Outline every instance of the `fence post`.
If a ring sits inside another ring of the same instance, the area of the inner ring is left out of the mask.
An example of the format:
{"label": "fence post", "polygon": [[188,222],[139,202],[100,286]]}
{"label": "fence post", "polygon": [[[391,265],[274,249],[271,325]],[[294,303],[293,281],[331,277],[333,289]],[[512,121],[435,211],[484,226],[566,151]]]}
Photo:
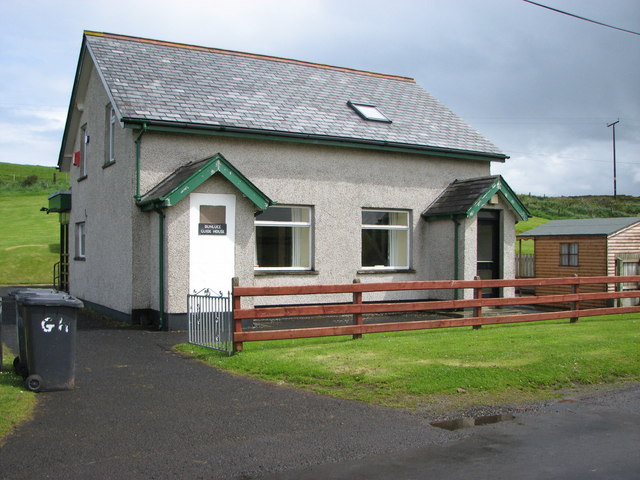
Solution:
{"label": "fence post", "polygon": [[235,332],[242,332],[242,319],[236,319],[234,313],[241,308],[241,297],[235,294],[235,288],[239,286],[239,277],[232,277],[232,307],[233,329],[233,351],[235,352],[242,351],[243,347],[243,342],[235,342]]}
{"label": "fence post", "polygon": [[[481,300],[483,296],[482,289],[481,287],[474,287],[474,299],[476,299]],[[482,308],[483,307],[479,306],[478,307],[474,307],[474,316],[477,317],[482,317]],[[480,329],[482,325],[473,325],[472,329]],[[476,276],[473,280],[477,281],[481,280],[480,276]]]}
{"label": "fence post", "polygon": [[[362,292],[353,292],[353,304],[363,304],[363,296]],[[363,317],[362,313],[354,313],[353,316],[353,325],[363,325]],[[355,341],[355,339],[362,339],[362,333],[358,333],[353,335],[352,337]],[[355,285],[361,283],[361,279],[354,279],[353,282]]]}
{"label": "fence post", "polygon": [[[576,283],[572,285],[572,293],[575,294],[579,294],[579,284]],[[580,310],[580,303],[579,301],[576,301],[572,302],[572,310]],[[579,318],[578,316],[575,316],[570,318],[570,323],[575,323],[577,322]],[[575,278],[579,276],[576,274],[571,275]]]}

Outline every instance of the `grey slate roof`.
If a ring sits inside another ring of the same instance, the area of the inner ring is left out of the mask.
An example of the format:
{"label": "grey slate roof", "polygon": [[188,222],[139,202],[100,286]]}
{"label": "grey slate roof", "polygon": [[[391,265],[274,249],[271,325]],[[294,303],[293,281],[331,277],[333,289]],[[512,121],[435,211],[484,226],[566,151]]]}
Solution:
{"label": "grey slate roof", "polygon": [[460,180],[454,180],[427,208],[422,214],[422,217],[428,220],[442,218],[466,217],[470,218],[477,214],[486,204],[491,196],[500,191],[505,199],[517,213],[522,220],[526,220],[531,215],[500,175],[490,176]]}
{"label": "grey slate roof", "polygon": [[533,229],[518,235],[519,237],[558,236],[591,235],[610,235],[630,226],[636,223],[640,222],[640,217],[619,217],[615,218],[572,219],[562,220],[553,220]]}
{"label": "grey slate roof", "polygon": [[423,217],[433,217],[445,215],[465,215],[482,194],[483,195],[499,176],[489,176],[479,178],[464,180],[456,180],[450,184],[422,214]]}
{"label": "grey slate roof", "polygon": [[[304,137],[387,144],[412,148],[478,153],[502,161],[506,156],[500,150],[425,91],[412,79],[290,60],[103,33],[85,32],[85,42],[119,114],[121,120],[128,122],[144,122],[218,129],[238,129],[265,134],[284,134]],[[348,101],[374,104],[391,120],[392,124],[364,120],[347,105]]]}
{"label": "grey slate roof", "polygon": [[146,203],[159,198],[165,197],[172,191],[179,186],[207,163],[210,159],[206,158],[195,162],[190,162],[182,166],[177,169],[164,179],[148,192],[141,197],[140,203]]}

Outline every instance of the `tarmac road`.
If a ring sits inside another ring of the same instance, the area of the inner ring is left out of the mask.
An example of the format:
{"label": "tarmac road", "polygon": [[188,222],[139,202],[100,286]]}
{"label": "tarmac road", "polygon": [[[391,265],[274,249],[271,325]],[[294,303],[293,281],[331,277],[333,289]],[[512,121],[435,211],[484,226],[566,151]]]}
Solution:
{"label": "tarmac road", "polygon": [[[99,323],[78,330],[76,385],[75,390],[40,393],[35,418],[12,433],[0,449],[0,479],[129,479],[245,479],[256,478],[289,479],[455,479],[473,478],[510,479],[640,479],[640,383],[615,392],[601,393],[574,401],[555,403],[528,413],[517,414],[515,420],[454,431],[438,429],[417,414],[325,397],[222,372],[172,352],[171,346],[186,340],[185,332],[154,332]],[[3,340],[12,347],[16,327],[3,325]],[[88,326],[88,321],[81,318],[80,325]]]}

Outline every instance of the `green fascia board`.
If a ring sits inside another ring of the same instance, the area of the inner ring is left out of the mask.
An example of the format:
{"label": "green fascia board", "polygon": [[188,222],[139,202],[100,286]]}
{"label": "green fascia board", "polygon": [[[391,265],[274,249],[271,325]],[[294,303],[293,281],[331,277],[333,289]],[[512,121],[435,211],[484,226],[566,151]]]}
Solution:
{"label": "green fascia board", "polygon": [[422,218],[426,221],[447,220],[465,219],[464,218],[468,217],[466,210],[461,212],[450,212],[435,214],[431,214],[427,216],[423,215],[422,214]]}
{"label": "green fascia board", "polygon": [[498,176],[491,186],[476,200],[472,206],[466,213],[467,218],[470,218],[474,216],[488,203],[492,196],[499,192],[501,193],[519,217],[521,221],[526,221],[531,215],[515,194],[500,175]]}
{"label": "green fascia board", "polygon": [[66,212],[71,210],[72,198],[70,191],[58,191],[48,197],[48,212]]}
{"label": "green fascia board", "polygon": [[361,140],[345,138],[323,137],[316,135],[261,131],[248,129],[225,127],[198,126],[185,124],[155,123],[151,120],[141,120],[129,118],[122,118],[124,128],[141,129],[143,125],[147,125],[147,131],[195,134],[278,141],[350,148],[366,149],[391,152],[438,156],[468,160],[491,162],[495,161],[504,163],[509,156],[502,154],[485,153],[450,149],[442,147],[434,147],[415,145],[396,144],[383,141]]}
{"label": "green fascia board", "polygon": [[256,205],[257,209],[264,210],[269,206],[275,203],[232,165],[220,154],[216,154],[198,170],[188,178],[173,189],[168,194],[137,204],[144,211],[149,211],[161,208],[174,206],[182,200],[208,179],[217,173],[221,174],[241,192],[245,196]]}

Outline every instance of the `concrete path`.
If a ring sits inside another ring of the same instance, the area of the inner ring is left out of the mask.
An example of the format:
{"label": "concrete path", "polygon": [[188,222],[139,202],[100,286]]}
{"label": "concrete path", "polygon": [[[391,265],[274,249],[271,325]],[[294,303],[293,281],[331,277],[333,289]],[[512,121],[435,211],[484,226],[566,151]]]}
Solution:
{"label": "concrete path", "polygon": [[[434,427],[416,414],[325,397],[225,373],[171,352],[172,345],[186,341],[184,333],[109,328],[102,323],[78,330],[76,388],[71,391],[40,393],[35,419],[17,429],[0,449],[0,479],[83,478],[108,479],[245,479],[262,477],[274,479],[517,479],[640,479],[640,387],[637,383],[620,392],[594,395],[577,401],[557,403],[507,422],[450,432]],[[11,344],[15,328],[4,326],[3,339]]]}

